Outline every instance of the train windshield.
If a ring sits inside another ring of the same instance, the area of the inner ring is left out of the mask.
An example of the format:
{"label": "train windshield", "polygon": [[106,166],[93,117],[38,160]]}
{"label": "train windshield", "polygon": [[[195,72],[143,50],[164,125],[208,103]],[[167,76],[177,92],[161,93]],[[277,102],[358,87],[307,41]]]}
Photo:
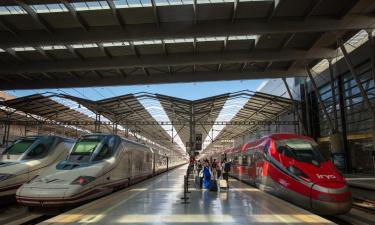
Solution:
{"label": "train windshield", "polygon": [[99,145],[102,145],[102,141],[103,143],[105,139],[105,136],[88,136],[90,137],[85,137],[77,141],[73,148],[72,152],[70,154],[68,160],[70,161],[89,162],[92,156]]}
{"label": "train windshield", "polygon": [[280,140],[276,142],[276,147],[278,152],[285,155],[298,161],[310,163],[315,165],[319,165],[321,163],[326,161],[326,160],[322,155],[320,152],[316,143],[312,141],[304,139],[287,139],[283,140]]}
{"label": "train windshield", "polygon": [[11,146],[6,150],[6,153],[10,155],[20,155],[26,152],[27,149],[35,142],[37,138],[32,138],[28,139],[22,139],[18,140]]}

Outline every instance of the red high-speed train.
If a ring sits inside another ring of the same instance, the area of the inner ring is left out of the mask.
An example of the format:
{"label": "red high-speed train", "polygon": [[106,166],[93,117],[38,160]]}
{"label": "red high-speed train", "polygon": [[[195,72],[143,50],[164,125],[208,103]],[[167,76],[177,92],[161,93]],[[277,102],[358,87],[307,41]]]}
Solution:
{"label": "red high-speed train", "polygon": [[224,156],[232,162],[231,175],[241,180],[254,185],[261,189],[318,214],[325,215],[343,214],[349,211],[352,205],[352,201],[351,192],[343,176],[337,171],[332,162],[324,158],[320,152],[315,141],[308,137],[295,134],[273,134],[234,148],[226,150]]}

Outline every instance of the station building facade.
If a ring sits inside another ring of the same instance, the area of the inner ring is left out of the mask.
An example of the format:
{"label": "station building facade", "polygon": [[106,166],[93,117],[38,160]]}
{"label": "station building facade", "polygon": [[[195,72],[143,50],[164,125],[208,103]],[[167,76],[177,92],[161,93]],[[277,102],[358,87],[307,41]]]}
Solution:
{"label": "station building facade", "polygon": [[[290,88],[294,99],[300,101],[299,110],[301,111],[303,120],[297,125],[278,126],[274,125],[260,127],[254,132],[245,134],[234,141],[234,145],[238,145],[267,134],[272,133],[284,132],[303,133],[302,126],[305,126],[307,134],[317,140],[324,155],[334,161],[336,166],[344,172],[349,173],[375,174],[375,116],[367,106],[353,77],[343,57],[342,59],[332,65],[333,75],[333,79],[331,83],[329,67],[319,74],[315,74],[314,79],[318,87],[319,93],[324,103],[328,116],[328,118],[324,112],[316,94],[309,79],[299,78],[288,78],[287,83]],[[350,58],[359,77],[367,96],[374,109],[375,107],[375,88],[374,61],[371,56],[374,54],[368,44],[366,43],[350,53]],[[265,82],[258,89],[258,91],[285,97],[289,96],[282,79],[273,79]],[[279,116],[278,120],[297,121],[298,117],[294,111],[289,112]],[[333,131],[329,125],[329,120],[338,127]]]}

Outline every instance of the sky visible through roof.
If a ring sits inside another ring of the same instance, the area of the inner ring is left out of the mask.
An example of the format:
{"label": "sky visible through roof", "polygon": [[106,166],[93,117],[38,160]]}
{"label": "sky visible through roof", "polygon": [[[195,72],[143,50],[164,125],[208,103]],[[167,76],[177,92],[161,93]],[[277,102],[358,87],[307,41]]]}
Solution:
{"label": "sky visible through roof", "polygon": [[235,92],[243,90],[249,90],[256,91],[257,87],[265,80],[244,80],[242,81],[230,81],[210,82],[188,83],[168,84],[146,85],[121,86],[113,87],[101,87],[79,88],[52,89],[32,90],[26,90],[8,91],[6,93],[19,97],[40,93],[51,92],[68,94],[71,95],[92,100],[97,100],[132,93],[145,92],[161,94],[190,100],[194,100],[212,96],[231,92]]}
{"label": "sky visible through roof", "polygon": [[[256,91],[259,86],[266,80],[244,80],[242,81],[232,81],[210,82],[189,83],[169,84],[147,85],[122,86],[114,87],[71,88],[65,89],[24,90],[11,91],[7,91],[7,93],[19,97],[40,93],[52,92],[57,93],[67,94],[92,100],[97,100],[132,93],[145,92],[161,94],[190,100],[194,100],[227,93],[235,92],[243,90],[249,90]],[[168,121],[169,119],[165,112],[157,100],[140,100],[140,102],[157,121]],[[225,104],[218,117],[222,121],[230,121],[247,101],[236,102],[229,100]],[[176,131],[172,132],[169,127],[161,126],[174,140],[182,150],[186,150],[185,146],[178,135],[173,135]],[[214,125],[212,129],[208,132],[215,138],[225,126]],[[203,141],[203,149],[207,147],[210,143],[210,139],[207,135],[207,139]],[[93,115],[90,112],[83,113]]]}

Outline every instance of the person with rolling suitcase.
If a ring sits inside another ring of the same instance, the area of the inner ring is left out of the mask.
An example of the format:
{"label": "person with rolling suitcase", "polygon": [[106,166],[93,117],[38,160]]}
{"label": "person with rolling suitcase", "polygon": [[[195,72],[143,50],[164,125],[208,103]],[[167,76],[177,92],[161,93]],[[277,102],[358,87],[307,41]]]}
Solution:
{"label": "person with rolling suitcase", "polygon": [[222,164],[223,172],[223,178],[224,179],[220,180],[220,187],[227,188],[228,190],[229,186],[229,174],[231,167],[231,166],[230,162],[227,162],[226,159],[224,159]]}

